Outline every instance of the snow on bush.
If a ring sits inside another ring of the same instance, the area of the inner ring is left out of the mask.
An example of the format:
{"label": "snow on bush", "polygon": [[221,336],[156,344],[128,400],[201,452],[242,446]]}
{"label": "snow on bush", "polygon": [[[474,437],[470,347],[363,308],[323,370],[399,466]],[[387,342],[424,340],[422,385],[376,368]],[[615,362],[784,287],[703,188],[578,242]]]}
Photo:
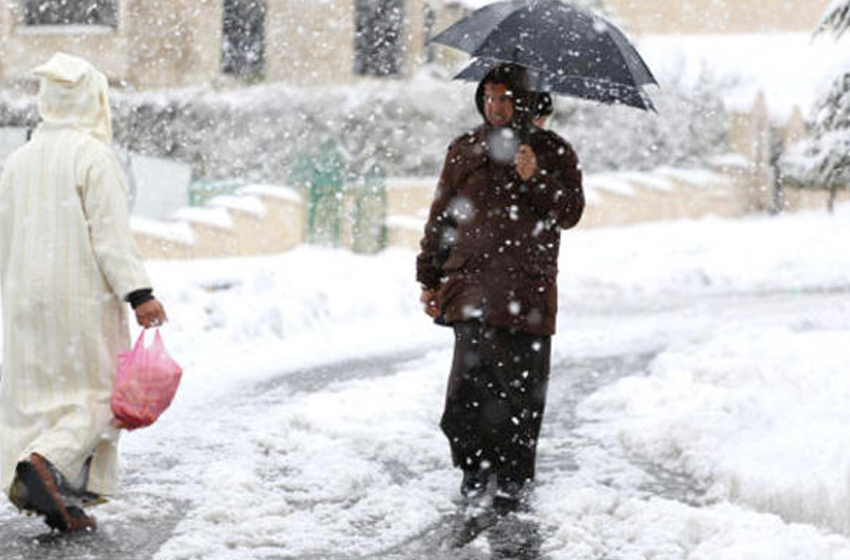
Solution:
{"label": "snow on bush", "polygon": [[[303,154],[314,154],[324,142],[333,141],[343,153],[348,172],[357,176],[377,162],[389,176],[434,176],[440,171],[450,139],[481,122],[473,101],[474,85],[449,81],[445,71],[435,67],[424,70],[409,81],[372,81],[353,86],[317,88],[294,88],[279,84],[260,85],[235,91],[217,91],[202,88],[155,92],[113,92],[113,114],[116,142],[129,150],[191,163],[195,176],[216,178],[237,177],[256,182],[286,183],[291,168]],[[562,98],[557,99],[553,128],[573,143],[586,170],[649,169],[664,165],[695,165],[726,151],[729,121],[720,103],[716,85],[707,80],[696,92],[670,84],[649,90],[660,111],[656,114]],[[31,99],[21,99],[8,92],[0,96],[0,126],[27,126],[36,121]]]}

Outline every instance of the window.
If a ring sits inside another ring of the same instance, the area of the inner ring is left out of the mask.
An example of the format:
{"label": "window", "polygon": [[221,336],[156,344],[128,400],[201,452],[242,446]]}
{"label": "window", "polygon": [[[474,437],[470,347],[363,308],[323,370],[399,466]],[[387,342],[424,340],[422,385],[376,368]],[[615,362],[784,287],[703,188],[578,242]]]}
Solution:
{"label": "window", "polygon": [[393,76],[402,73],[405,52],[404,13],[404,0],[355,0],[355,74],[366,76]]}
{"label": "window", "polygon": [[225,0],[223,6],[223,33],[222,56],[222,72],[232,74],[244,79],[258,79],[263,77],[265,73],[265,25],[266,7],[263,0]]}
{"label": "window", "polygon": [[31,26],[48,25],[96,25],[117,27],[117,0],[24,0],[24,23]]}

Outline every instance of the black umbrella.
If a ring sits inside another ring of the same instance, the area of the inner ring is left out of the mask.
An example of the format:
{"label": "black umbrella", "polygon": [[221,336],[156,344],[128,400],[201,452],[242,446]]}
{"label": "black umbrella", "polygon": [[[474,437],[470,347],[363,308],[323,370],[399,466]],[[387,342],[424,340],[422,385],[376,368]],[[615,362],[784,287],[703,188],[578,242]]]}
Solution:
{"label": "black umbrella", "polygon": [[528,68],[532,88],[539,91],[549,91],[609,103],[620,103],[646,110],[655,110],[641,86],[657,83],[651,72],[636,50],[618,28],[603,18],[560,0],[506,0],[483,7],[439,34],[432,41],[470,53],[476,59],[455,78],[474,80],[482,78],[493,66],[503,62],[512,62]]}

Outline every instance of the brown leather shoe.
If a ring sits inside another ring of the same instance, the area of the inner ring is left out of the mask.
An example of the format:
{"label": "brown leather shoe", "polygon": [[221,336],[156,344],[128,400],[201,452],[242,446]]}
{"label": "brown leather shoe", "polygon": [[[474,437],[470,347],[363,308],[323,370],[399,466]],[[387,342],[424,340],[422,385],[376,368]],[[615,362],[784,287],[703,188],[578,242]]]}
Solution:
{"label": "brown leather shoe", "polygon": [[97,529],[97,525],[96,520],[93,516],[86,514],[82,508],[75,506],[68,506],[67,510],[71,518],[71,525],[68,530],[71,531],[83,531],[92,532]]}
{"label": "brown leather shoe", "polygon": [[75,506],[67,507],[61,495],[59,482],[51,464],[39,454],[33,453],[28,460],[19,462],[16,467],[16,475],[10,495],[14,504],[20,509],[31,511],[44,516],[48,526],[61,532],[86,530],[91,531],[95,530],[96,524],[94,518],[87,515],[80,508]]}

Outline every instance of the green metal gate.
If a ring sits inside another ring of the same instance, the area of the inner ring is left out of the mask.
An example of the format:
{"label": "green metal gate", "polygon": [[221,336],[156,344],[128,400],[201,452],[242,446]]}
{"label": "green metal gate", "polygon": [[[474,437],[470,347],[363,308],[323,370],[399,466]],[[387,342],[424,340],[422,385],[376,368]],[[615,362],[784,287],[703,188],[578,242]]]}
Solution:
{"label": "green metal gate", "polygon": [[384,173],[378,164],[372,164],[359,180],[354,194],[352,223],[353,251],[359,253],[375,254],[387,247],[386,213],[387,209],[387,193]]}
{"label": "green metal gate", "polygon": [[303,153],[290,169],[288,181],[306,193],[307,205],[307,239],[309,243],[337,247],[342,244],[343,226],[346,198],[352,202],[348,219],[351,219],[352,249],[360,253],[375,253],[385,248],[387,243],[386,218],[387,196],[384,173],[378,164],[371,165],[361,177],[352,180],[348,191],[346,186],[345,160],[333,139],[323,143],[316,154]]}
{"label": "green metal gate", "polygon": [[291,183],[305,191],[308,204],[307,231],[308,243],[329,246],[339,246],[341,242],[343,210],[344,162],[341,154],[333,141],[327,141],[321,146],[318,154],[314,155],[306,153],[300,156],[290,170],[289,179]]}

